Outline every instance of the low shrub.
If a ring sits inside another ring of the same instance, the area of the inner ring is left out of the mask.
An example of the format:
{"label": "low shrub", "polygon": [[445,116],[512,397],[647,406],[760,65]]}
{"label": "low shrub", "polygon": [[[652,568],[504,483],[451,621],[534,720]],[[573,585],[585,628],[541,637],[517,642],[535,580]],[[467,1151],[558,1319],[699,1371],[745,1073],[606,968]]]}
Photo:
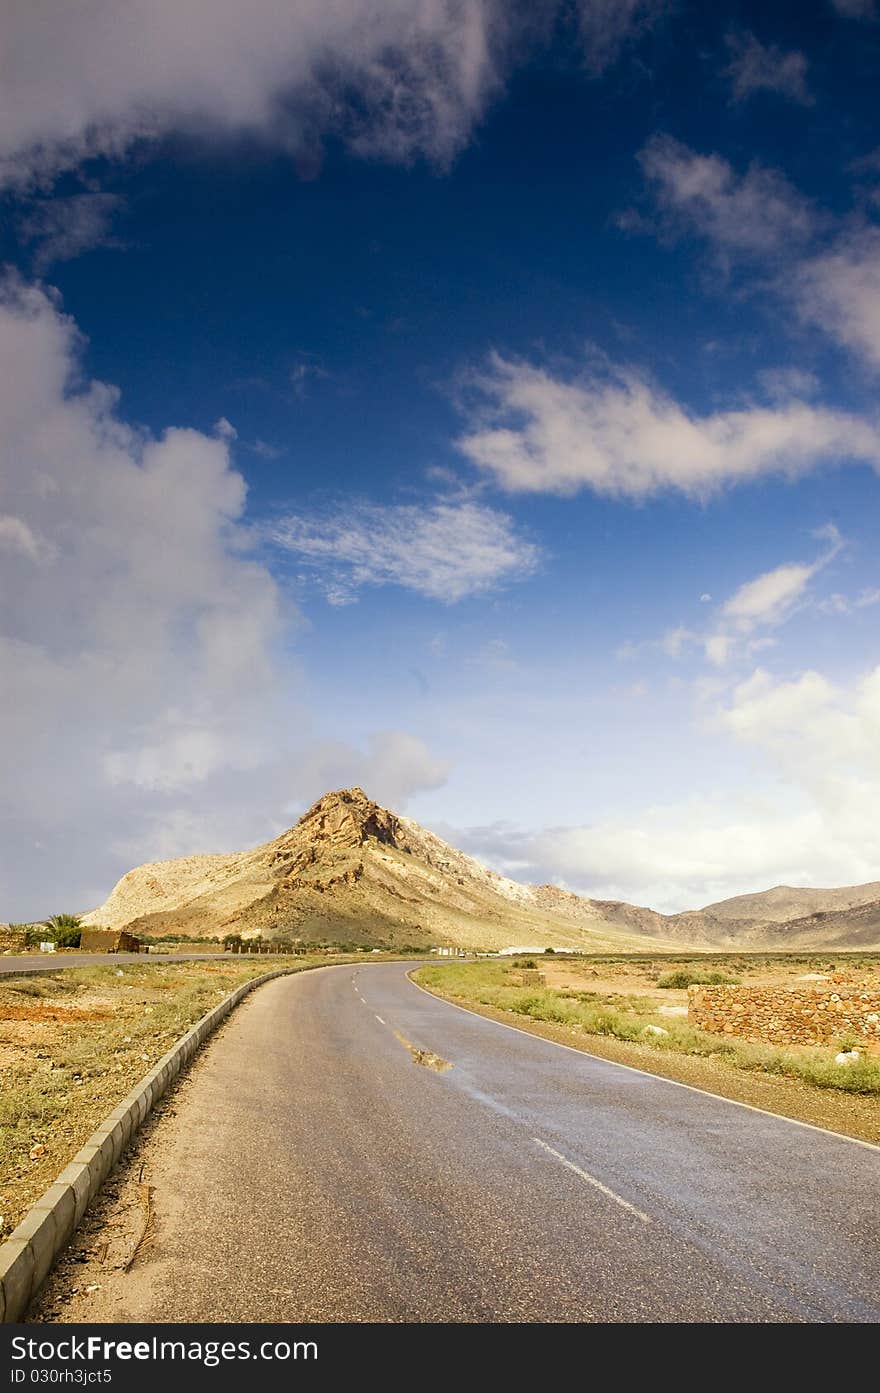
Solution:
{"label": "low shrub", "polygon": [[685,989],[691,985],[740,985],[740,979],[722,971],[696,968],[681,968],[661,976],[657,981],[657,987],[671,989]]}

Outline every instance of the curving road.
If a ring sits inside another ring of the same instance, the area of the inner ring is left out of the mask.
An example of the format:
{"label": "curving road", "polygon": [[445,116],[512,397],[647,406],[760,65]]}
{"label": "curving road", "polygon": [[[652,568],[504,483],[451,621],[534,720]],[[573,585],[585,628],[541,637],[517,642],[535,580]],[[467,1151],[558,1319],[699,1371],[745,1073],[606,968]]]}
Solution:
{"label": "curving road", "polygon": [[274,981],[247,999],[206,1050],[137,1159],[153,1184],[157,1238],[129,1273],[106,1277],[82,1319],[120,1321],[749,1321],[870,1322],[880,1319],[880,1220],[876,1203],[880,1150],[743,1107],[498,1025],[429,996],[407,980],[405,964],[332,967]]}

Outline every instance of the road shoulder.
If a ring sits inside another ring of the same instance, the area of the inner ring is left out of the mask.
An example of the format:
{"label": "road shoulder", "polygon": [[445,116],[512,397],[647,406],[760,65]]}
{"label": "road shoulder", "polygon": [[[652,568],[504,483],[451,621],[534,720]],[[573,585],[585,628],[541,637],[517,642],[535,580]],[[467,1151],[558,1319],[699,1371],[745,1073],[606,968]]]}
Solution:
{"label": "road shoulder", "polygon": [[534,1035],[575,1050],[701,1090],[729,1100],[880,1146],[880,1106],[876,1098],[811,1087],[794,1079],[732,1069],[712,1058],[662,1052],[649,1046],[598,1035],[581,1036],[566,1026],[532,1019],[480,1003],[462,1000],[414,981],[412,985],[449,1004],[524,1033]]}

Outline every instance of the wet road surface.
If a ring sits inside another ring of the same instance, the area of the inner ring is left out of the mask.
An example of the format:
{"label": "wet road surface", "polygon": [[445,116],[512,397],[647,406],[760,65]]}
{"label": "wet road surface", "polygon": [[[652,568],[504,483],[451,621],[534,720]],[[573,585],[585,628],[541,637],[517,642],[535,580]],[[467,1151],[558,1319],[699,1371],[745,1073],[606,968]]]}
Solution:
{"label": "wet road surface", "polygon": [[58,1318],[105,1321],[726,1321],[871,1322],[880,1318],[880,1220],[877,1207],[880,1149],[763,1113],[503,1026],[429,996],[407,979],[407,964],[331,967],[273,981],[250,996],[205,1050],[136,1160],[153,1188],[155,1236],[129,1272],[107,1275],[81,1314],[66,1312]]}

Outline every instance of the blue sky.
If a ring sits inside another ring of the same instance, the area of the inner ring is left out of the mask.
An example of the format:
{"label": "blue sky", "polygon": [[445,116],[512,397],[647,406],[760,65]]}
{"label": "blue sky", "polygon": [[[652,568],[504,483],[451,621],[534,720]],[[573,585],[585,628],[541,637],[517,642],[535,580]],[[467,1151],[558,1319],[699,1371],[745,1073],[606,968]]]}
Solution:
{"label": "blue sky", "polygon": [[880,709],[877,372],[880,365],[880,140],[875,107],[880,15],[870,0],[714,7],[650,0],[573,0],[520,7],[486,0],[251,0],[46,4],[8,10],[0,91],[2,429],[0,532],[3,782],[0,917],[14,919],[98,903],[121,872],[146,859],[250,845],[276,834],[327,788],[355,782],[509,874],[675,910],[776,883],[853,883],[880,877]]}

